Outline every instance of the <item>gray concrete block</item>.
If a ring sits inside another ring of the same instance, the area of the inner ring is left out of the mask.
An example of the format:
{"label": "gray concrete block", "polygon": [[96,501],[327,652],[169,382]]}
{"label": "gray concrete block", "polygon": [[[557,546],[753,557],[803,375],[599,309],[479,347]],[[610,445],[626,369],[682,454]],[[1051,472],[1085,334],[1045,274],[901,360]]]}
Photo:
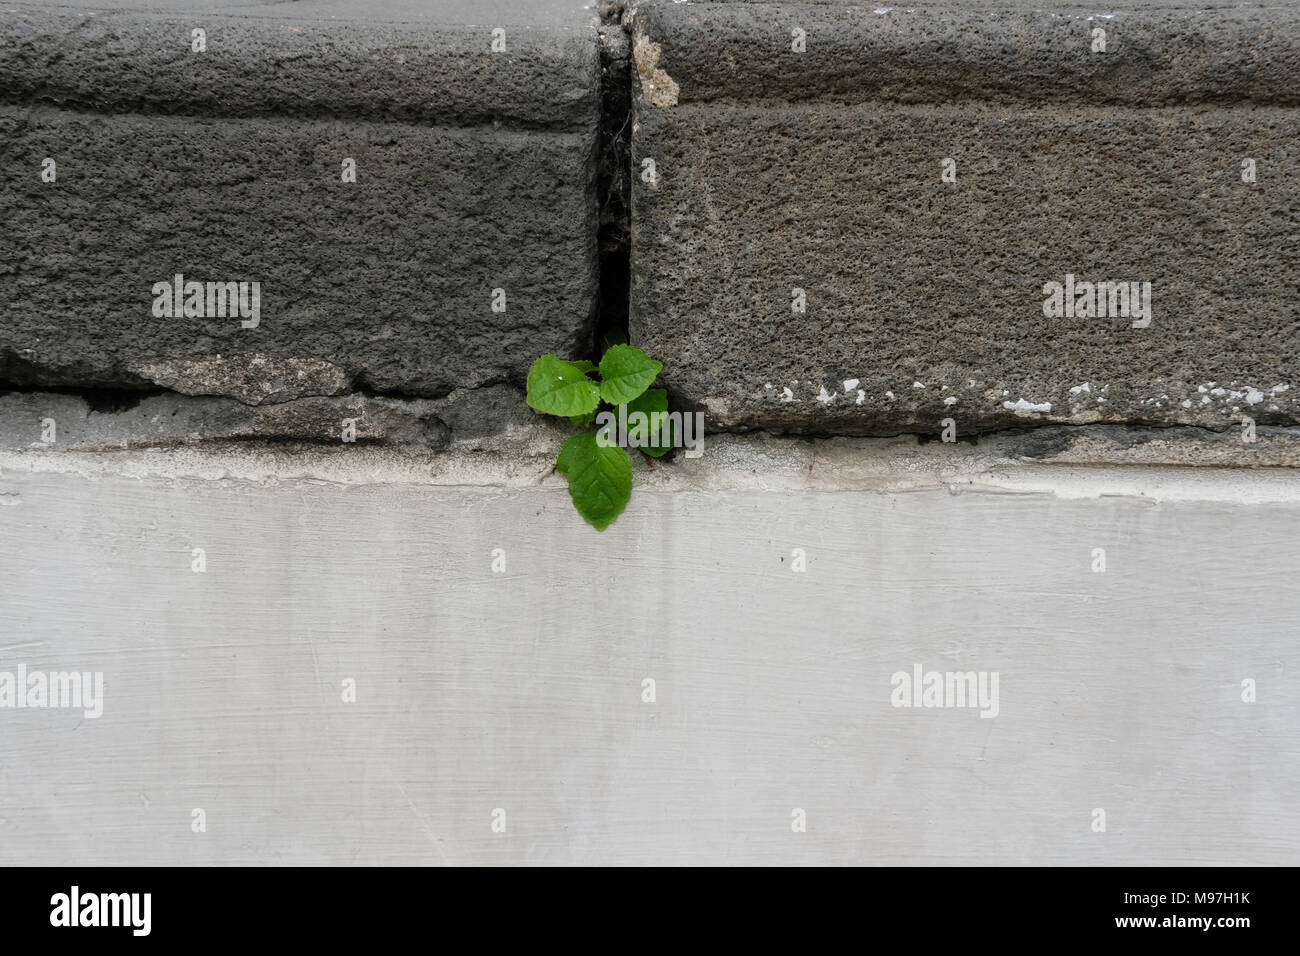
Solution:
{"label": "gray concrete block", "polygon": [[[1202,11],[1129,5],[1104,21],[1113,41],[1108,54],[1090,53],[1085,14],[959,3],[880,13],[839,4],[672,4],[645,0],[633,17],[638,79],[635,116],[631,329],[634,341],[665,362],[665,380],[680,400],[706,408],[716,426],[846,434],[939,433],[949,417],[959,432],[1047,422],[1116,422],[1234,428],[1244,419],[1284,425],[1300,420],[1300,278],[1295,270],[1300,132],[1293,82],[1300,16],[1285,6]],[[1151,322],[1140,316],[1045,316],[1048,282],[1066,284],[1068,274],[1081,283],[1150,283]],[[791,52],[791,28],[803,25],[807,53]],[[944,159],[955,161],[955,182],[943,181]],[[1254,161],[1255,182],[1242,181],[1247,159]]]}
{"label": "gray concrete block", "polygon": [[[596,19],[578,3],[558,0],[538,6],[386,3],[357,15],[337,2],[216,8],[177,2],[157,12],[76,13],[23,7],[0,14],[0,182],[6,224],[0,242],[0,378],[23,386],[152,386],[263,403],[364,390],[436,397],[457,388],[520,380],[538,353],[588,351],[597,295],[595,146],[601,111]],[[198,282],[258,281],[260,315],[155,316],[155,285],[178,274]],[[206,28],[207,52],[191,51],[191,27]],[[506,52],[489,51],[497,24],[505,31]],[[356,182],[343,182],[343,160],[355,160]],[[55,160],[56,181],[41,178],[46,157]],[[495,289],[504,289],[505,312],[493,311]]]}
{"label": "gray concrete block", "polygon": [[[1213,102],[1297,105],[1300,95],[1293,78],[1300,70],[1300,12],[1290,3],[1239,4],[1229,0],[1200,0],[1192,5],[1160,0],[1127,0],[1102,10],[1060,0],[934,0],[900,5],[833,0],[788,3],[765,0],[712,0],[682,4],[668,0],[635,0],[633,18],[637,31],[661,47],[665,70],[680,87],[679,103],[725,100],[940,103],[955,100],[1102,103],[1142,106]],[[804,52],[792,50],[795,29],[806,33]],[[1105,51],[1094,51],[1096,29],[1104,31]]]}
{"label": "gray concrete block", "polygon": [[[300,0],[291,4],[262,0],[247,4],[181,0],[142,3],[78,1],[72,3],[11,5],[0,14],[0,85],[11,99],[110,112],[193,113],[208,116],[285,115],[406,120],[455,126],[508,121],[543,128],[586,129],[593,121],[597,17],[582,0],[439,0],[434,4],[410,0]],[[205,52],[191,49],[194,29],[205,31]],[[492,53],[495,29],[504,30],[505,52]]]}

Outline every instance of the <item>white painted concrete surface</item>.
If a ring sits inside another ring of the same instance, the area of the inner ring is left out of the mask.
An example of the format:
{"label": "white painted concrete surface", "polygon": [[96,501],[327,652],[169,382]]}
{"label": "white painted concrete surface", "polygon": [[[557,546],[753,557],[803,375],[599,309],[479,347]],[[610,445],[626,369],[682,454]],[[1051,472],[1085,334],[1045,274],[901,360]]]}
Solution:
{"label": "white painted concrete surface", "polygon": [[[675,464],[642,476],[628,512],[603,536],[578,521],[560,482],[467,454],[459,465],[347,466],[325,455],[278,480],[243,453],[0,454],[0,670],[104,672],[103,716],[89,719],[80,710],[0,708],[0,864],[994,863],[1293,864],[1300,860],[1300,609],[1300,477],[1286,471],[1001,466],[960,485],[914,470],[908,484],[873,489],[860,473],[837,492],[775,464],[786,445],[720,444],[706,480]],[[998,710],[891,707],[891,675],[923,670],[998,672]],[[794,548],[806,550],[807,572],[792,572]],[[1094,548],[1106,549],[1106,571],[1093,572]],[[206,572],[192,571],[194,548],[204,549]],[[343,702],[343,681],[356,681],[356,702]],[[1256,702],[1242,701],[1245,679],[1256,681]],[[655,702],[643,702],[643,679],[655,680]],[[194,809],[206,812],[206,832],[193,832]],[[791,829],[795,809],[805,811],[806,833]],[[505,572],[492,572],[495,548],[505,550]]]}

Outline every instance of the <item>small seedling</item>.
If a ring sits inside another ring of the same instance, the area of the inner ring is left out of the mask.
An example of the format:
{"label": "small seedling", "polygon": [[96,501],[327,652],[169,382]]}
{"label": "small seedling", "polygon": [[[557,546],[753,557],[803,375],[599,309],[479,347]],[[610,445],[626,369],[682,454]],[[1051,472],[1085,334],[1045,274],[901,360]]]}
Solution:
{"label": "small seedling", "polygon": [[632,482],[632,465],[626,449],[604,437],[609,431],[591,428],[603,406],[617,414],[619,406],[625,406],[623,418],[637,411],[645,414],[636,418],[649,423],[637,443],[644,454],[659,459],[671,448],[650,443],[660,434],[654,426],[668,412],[667,390],[651,388],[663,365],[636,348],[622,343],[609,346],[598,366],[589,361],[565,361],[547,353],[534,362],[527,377],[527,405],[540,412],[566,418],[585,431],[568,439],[559,453],[556,469],[567,478],[571,498],[581,517],[601,532],[623,512],[630,497]]}

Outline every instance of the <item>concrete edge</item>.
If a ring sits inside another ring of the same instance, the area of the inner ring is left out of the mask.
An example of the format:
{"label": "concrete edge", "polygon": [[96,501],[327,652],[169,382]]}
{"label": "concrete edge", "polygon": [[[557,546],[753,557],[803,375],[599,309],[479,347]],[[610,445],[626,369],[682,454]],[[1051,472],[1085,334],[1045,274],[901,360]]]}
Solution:
{"label": "concrete edge", "polygon": [[662,108],[716,100],[934,103],[956,101],[1168,105],[1235,102],[1293,106],[1300,104],[1300,8],[1278,5],[1204,9],[1200,6],[1136,7],[1130,2],[1101,10],[1054,2],[1036,10],[1010,0],[1003,7],[975,8],[956,2],[848,6],[771,2],[733,3],[638,0],[631,14],[642,104]]}
{"label": "concrete edge", "polygon": [[[0,103],[40,103],[92,112],[197,114],[206,117],[292,116],[306,118],[358,118],[470,126],[503,121],[522,126],[588,130],[596,125],[600,108],[599,20],[582,27],[519,28],[506,31],[507,52],[492,53],[492,27],[457,27],[412,23],[255,16],[233,13],[183,15],[129,11],[90,12],[22,7],[0,11]],[[204,30],[204,52],[192,50],[194,29]]]}
{"label": "concrete edge", "polygon": [[[917,441],[914,435],[890,439],[790,439],[760,435],[709,435],[701,458],[651,461],[635,455],[636,482],[633,493],[743,492],[852,492],[897,493],[938,489],[953,493],[1030,493],[1077,499],[1119,494],[1153,501],[1208,500],[1253,503],[1300,500],[1300,434],[1265,435],[1260,445],[1236,457],[1206,455],[1192,436],[1153,437],[1125,451],[1121,436],[1092,436],[1083,445],[1037,459],[1026,454],[1025,435],[1002,435],[975,445]],[[91,479],[120,475],[145,480],[235,480],[266,484],[303,480],[341,485],[411,484],[438,487],[522,488],[537,486],[564,490],[564,479],[554,472],[554,459],[568,432],[560,428],[529,425],[498,435],[452,441],[444,451],[376,445],[323,446],[289,442],[216,442],[124,451],[74,451],[43,447],[0,447],[0,505],[20,504],[5,498],[5,473],[72,473]]]}

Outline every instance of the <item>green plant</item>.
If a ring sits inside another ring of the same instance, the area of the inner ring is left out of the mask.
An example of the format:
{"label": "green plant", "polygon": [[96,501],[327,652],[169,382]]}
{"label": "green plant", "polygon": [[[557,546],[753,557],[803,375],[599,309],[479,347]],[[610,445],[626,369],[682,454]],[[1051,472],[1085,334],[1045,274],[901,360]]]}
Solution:
{"label": "green plant", "polygon": [[[585,431],[566,440],[559,454],[555,468],[566,477],[575,509],[591,525],[601,532],[622,513],[631,495],[632,465],[626,449],[602,436],[603,429],[591,429],[604,405],[616,414],[623,405],[620,421],[637,411],[639,421],[655,423],[668,412],[667,391],[650,387],[664,366],[637,348],[624,344],[614,344],[606,350],[598,366],[589,361],[564,361],[548,353],[536,360],[528,373],[526,399],[529,406],[541,413],[567,418]],[[656,458],[665,455],[670,447],[651,443],[659,431],[643,424],[645,431],[637,441],[643,454]]]}

